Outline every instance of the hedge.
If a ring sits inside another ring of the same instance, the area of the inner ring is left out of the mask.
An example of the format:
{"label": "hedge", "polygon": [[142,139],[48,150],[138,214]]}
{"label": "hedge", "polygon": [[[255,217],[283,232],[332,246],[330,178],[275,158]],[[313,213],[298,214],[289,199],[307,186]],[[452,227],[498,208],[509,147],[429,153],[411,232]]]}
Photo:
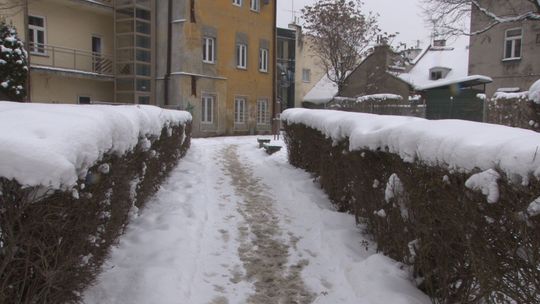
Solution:
{"label": "hedge", "polygon": [[419,162],[404,162],[399,155],[387,152],[383,148],[375,151],[369,150],[350,151],[348,139],[337,142],[327,137],[317,130],[298,123],[291,123],[284,126],[290,164],[312,173],[340,211],[354,213],[358,223],[365,224],[367,232],[373,236],[379,251],[409,266],[419,288],[427,293],[435,303],[540,303],[540,216],[528,216],[526,211],[540,192],[540,182],[534,178],[527,186],[510,182],[508,177],[500,171],[499,190],[500,197],[497,203],[489,204],[483,194],[469,189],[465,184],[473,172],[450,171],[446,168],[426,165]]}
{"label": "hedge", "polygon": [[107,154],[88,171],[87,175],[80,180],[75,188],[67,191],[49,189],[41,187],[23,187],[17,181],[0,178],[0,303],[71,303],[80,301],[80,292],[94,280],[110,248],[117,241],[130,217],[136,214],[138,208],[143,207],[146,200],[157,191],[161,183],[189,149],[191,136],[191,123],[163,128],[161,136],[149,139],[152,143],[149,149],[147,138],[141,139],[134,150],[124,155]]}

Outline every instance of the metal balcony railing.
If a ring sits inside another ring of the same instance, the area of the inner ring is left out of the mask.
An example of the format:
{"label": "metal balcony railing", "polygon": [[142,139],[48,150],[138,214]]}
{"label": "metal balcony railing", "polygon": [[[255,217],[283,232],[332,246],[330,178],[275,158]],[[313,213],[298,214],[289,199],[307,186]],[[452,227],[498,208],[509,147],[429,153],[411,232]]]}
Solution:
{"label": "metal balcony railing", "polygon": [[114,3],[114,0],[82,0],[83,2],[87,2],[91,4],[99,4],[112,7]]}
{"label": "metal balcony railing", "polygon": [[29,51],[32,56],[31,61],[33,66],[49,67],[58,70],[66,70],[69,72],[91,73],[99,75],[111,76],[114,74],[113,69],[113,57],[108,55],[86,51],[55,46],[36,43],[29,43]]}

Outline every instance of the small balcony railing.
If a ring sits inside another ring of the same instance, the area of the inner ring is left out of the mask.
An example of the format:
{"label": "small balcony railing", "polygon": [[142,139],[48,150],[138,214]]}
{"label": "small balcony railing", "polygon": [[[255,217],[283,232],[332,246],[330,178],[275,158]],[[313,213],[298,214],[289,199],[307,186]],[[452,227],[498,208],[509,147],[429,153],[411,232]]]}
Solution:
{"label": "small balcony railing", "polygon": [[99,53],[61,47],[35,43],[30,43],[28,49],[31,55],[32,55],[31,62],[33,66],[49,67],[57,71],[66,70],[66,72],[71,72],[90,73],[98,75],[112,76],[114,74],[113,69],[113,57]]}

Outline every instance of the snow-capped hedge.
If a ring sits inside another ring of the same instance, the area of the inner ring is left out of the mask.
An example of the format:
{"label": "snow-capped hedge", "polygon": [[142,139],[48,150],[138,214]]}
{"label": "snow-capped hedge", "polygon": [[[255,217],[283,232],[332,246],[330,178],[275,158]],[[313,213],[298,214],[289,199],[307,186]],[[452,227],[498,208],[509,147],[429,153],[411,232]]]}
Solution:
{"label": "snow-capped hedge", "polygon": [[418,162],[432,166],[440,166],[453,170],[470,172],[476,169],[485,170],[495,168],[527,185],[531,175],[540,178],[540,134],[532,131],[482,123],[458,120],[427,120],[419,118],[389,116],[321,110],[291,109],[284,112],[281,117],[287,124],[302,124],[320,131],[337,142],[346,139],[350,140],[350,151],[366,149],[376,151],[381,149],[399,155],[405,162]]}
{"label": "snow-capped hedge", "polygon": [[79,299],[79,292],[92,281],[110,247],[115,241],[130,217],[137,217],[138,210],[159,187],[161,183],[189,148],[191,135],[191,116],[185,112],[166,110],[150,106],[117,106],[26,104],[0,102],[0,287],[0,303],[76,303]]}
{"label": "snow-capped hedge", "polygon": [[427,292],[437,303],[540,303],[540,287],[538,283],[540,258],[540,134],[532,131],[502,126],[455,120],[428,121],[424,119],[319,110],[289,109],[282,114],[291,164],[314,173],[322,186],[339,209],[353,213],[374,237],[380,250],[393,258],[411,266],[420,288]]}
{"label": "snow-capped hedge", "polygon": [[106,153],[121,155],[133,150],[140,140],[159,136],[164,128],[183,125],[191,121],[191,115],[187,112],[168,110],[150,106],[62,105],[51,104],[0,102],[0,177],[17,180],[23,186],[36,186],[40,185],[56,189],[73,187],[79,178],[84,178],[88,169],[103,157]]}

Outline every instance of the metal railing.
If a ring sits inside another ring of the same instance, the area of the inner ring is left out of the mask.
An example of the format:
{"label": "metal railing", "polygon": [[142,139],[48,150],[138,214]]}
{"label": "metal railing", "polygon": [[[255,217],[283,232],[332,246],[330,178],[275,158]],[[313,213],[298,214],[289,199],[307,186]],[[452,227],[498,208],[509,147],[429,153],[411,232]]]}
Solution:
{"label": "metal railing", "polygon": [[65,69],[71,72],[79,72],[92,73],[109,76],[113,75],[113,56],[103,54],[80,50],[61,47],[35,43],[30,43],[28,50],[32,56],[31,61],[33,65],[49,67],[59,69]]}
{"label": "metal railing", "polygon": [[81,1],[92,3],[102,4],[103,5],[110,6],[112,7],[114,3],[114,0],[83,0]]}

